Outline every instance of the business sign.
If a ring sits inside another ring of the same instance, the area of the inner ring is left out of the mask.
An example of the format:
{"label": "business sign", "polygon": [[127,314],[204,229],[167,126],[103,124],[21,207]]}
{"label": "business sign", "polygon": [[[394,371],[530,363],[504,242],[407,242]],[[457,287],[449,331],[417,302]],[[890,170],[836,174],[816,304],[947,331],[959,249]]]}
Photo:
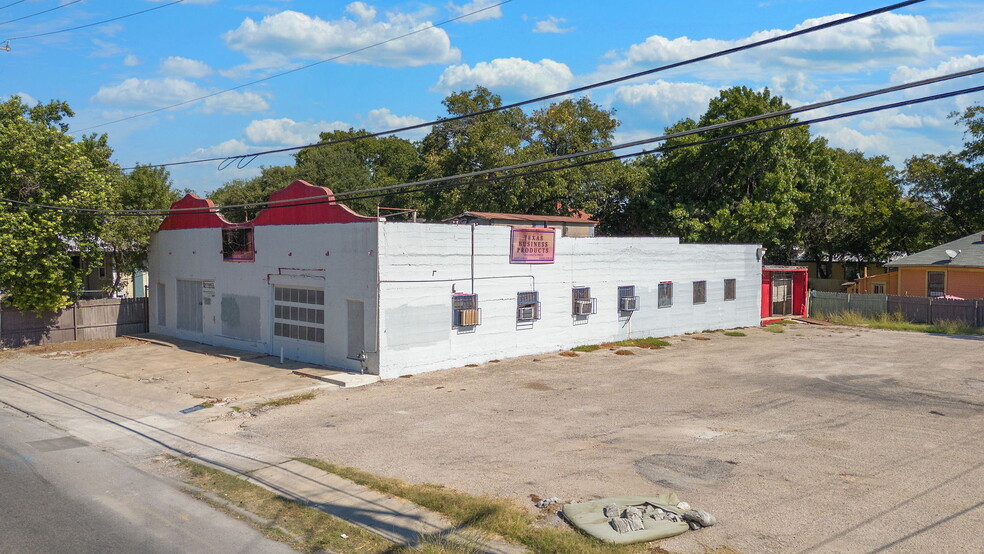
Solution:
{"label": "business sign", "polygon": [[555,230],[550,228],[513,228],[511,232],[510,245],[510,263],[543,264],[554,263],[555,255]]}

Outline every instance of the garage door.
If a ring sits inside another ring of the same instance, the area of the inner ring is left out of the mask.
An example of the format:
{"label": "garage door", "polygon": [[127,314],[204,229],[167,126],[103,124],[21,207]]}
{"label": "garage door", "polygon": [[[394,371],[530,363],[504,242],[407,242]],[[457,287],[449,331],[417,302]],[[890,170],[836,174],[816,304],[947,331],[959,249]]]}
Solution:
{"label": "garage door", "polygon": [[281,286],[274,286],[274,330],[273,334],[274,354],[279,354],[282,350],[286,358],[317,363],[323,363],[325,335],[324,290],[309,288]]}

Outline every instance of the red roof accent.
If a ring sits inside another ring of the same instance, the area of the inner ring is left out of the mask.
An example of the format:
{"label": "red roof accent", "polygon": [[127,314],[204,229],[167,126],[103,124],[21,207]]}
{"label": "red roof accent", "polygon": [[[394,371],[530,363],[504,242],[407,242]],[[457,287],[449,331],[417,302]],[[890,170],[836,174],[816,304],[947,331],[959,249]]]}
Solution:
{"label": "red roof accent", "polygon": [[[211,200],[201,198],[194,194],[188,194],[170,206],[172,211],[161,223],[159,230],[169,230],[203,228],[213,228],[231,225],[218,211]],[[193,209],[202,208],[198,210],[175,212],[173,210]]]}
{"label": "red roof accent", "polygon": [[344,223],[378,221],[378,218],[359,215],[345,205],[336,203],[333,193],[329,188],[312,185],[302,180],[296,180],[288,186],[272,193],[269,200],[273,202],[296,200],[298,201],[273,204],[262,209],[253,221],[255,226],[268,225],[294,225],[328,223]]}
{"label": "red roof accent", "polygon": [[562,216],[538,215],[486,212],[480,212],[470,211],[461,215],[470,216],[486,219],[496,219],[529,222],[547,222],[566,223],[589,224],[594,226],[598,225],[598,222],[589,220],[590,214],[578,210],[575,216]]}

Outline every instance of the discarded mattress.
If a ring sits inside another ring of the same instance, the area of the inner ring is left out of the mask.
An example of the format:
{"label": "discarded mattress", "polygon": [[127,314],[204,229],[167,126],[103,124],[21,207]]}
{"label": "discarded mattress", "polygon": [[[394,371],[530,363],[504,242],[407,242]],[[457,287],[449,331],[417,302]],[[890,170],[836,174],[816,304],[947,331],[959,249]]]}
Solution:
{"label": "discarded mattress", "polygon": [[[580,503],[564,504],[562,511],[564,518],[581,531],[602,541],[613,544],[628,544],[651,541],[681,534],[691,528],[683,518],[684,511],[677,506],[680,502],[675,492],[652,497],[641,497],[637,496],[615,497]],[[612,505],[617,505],[622,512],[628,512],[628,517],[614,519],[619,520],[628,520],[629,530],[624,529],[620,532],[612,522],[614,516],[610,513],[606,515],[606,506],[611,513]],[[677,521],[649,516],[658,509]],[[642,512],[641,522],[634,514]]]}

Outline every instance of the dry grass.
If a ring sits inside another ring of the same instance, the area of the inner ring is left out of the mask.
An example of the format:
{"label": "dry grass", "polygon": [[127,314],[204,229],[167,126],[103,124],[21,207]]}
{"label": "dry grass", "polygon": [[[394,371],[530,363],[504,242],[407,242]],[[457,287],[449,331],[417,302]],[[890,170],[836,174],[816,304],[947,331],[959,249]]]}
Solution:
{"label": "dry grass", "polygon": [[526,546],[534,553],[641,553],[650,551],[646,545],[615,546],[604,544],[592,538],[580,534],[569,528],[541,527],[536,526],[536,517],[512,500],[487,496],[476,496],[436,484],[412,484],[393,478],[377,476],[352,467],[342,466],[310,458],[296,458],[300,461],[386,494],[402,498],[445,516],[453,523],[466,529],[497,535]]}
{"label": "dry grass", "polygon": [[583,345],[572,348],[572,351],[577,352],[592,352],[601,349],[601,345]]}
{"label": "dry grass", "polygon": [[[376,553],[397,552],[401,550],[393,543],[352,524],[280,496],[273,492],[216,469],[186,460],[180,460],[180,465],[187,473],[187,481],[192,485],[221,497],[236,506],[271,522],[271,527],[251,522],[270,539],[285,542],[293,548],[303,552],[331,551]],[[349,538],[341,538],[342,533]]]}
{"label": "dry grass", "polygon": [[692,338],[694,339],[692,340],[704,341],[708,341],[712,339],[709,337],[700,336],[696,336]]}
{"label": "dry grass", "polygon": [[867,317],[855,312],[842,312],[828,316],[819,315],[821,319],[825,318],[834,323],[842,325],[867,327],[879,329],[951,335],[984,335],[984,329],[966,325],[960,322],[946,321],[941,321],[934,324],[922,324],[909,322],[902,318],[902,314],[897,312],[880,314],[874,317]]}
{"label": "dry grass", "polygon": [[725,336],[734,337],[743,337],[747,336],[744,332],[736,331],[727,331],[723,333]]}
{"label": "dry grass", "polygon": [[563,351],[559,353],[560,356],[569,357],[579,357],[579,353],[572,351]]}
{"label": "dry grass", "polygon": [[765,331],[773,333],[781,333],[785,332],[785,327],[781,324],[772,323],[764,327]]}
{"label": "dry grass", "polygon": [[127,339],[121,338],[112,338],[110,339],[102,339],[79,341],[74,341],[59,343],[54,343],[21,347],[17,351],[28,354],[43,354],[57,352],[70,352],[79,355],[85,355],[100,351],[105,351],[134,344]]}
{"label": "dry grass", "polygon": [[620,349],[615,351],[615,354],[620,355],[636,355],[633,351],[625,349]]}

